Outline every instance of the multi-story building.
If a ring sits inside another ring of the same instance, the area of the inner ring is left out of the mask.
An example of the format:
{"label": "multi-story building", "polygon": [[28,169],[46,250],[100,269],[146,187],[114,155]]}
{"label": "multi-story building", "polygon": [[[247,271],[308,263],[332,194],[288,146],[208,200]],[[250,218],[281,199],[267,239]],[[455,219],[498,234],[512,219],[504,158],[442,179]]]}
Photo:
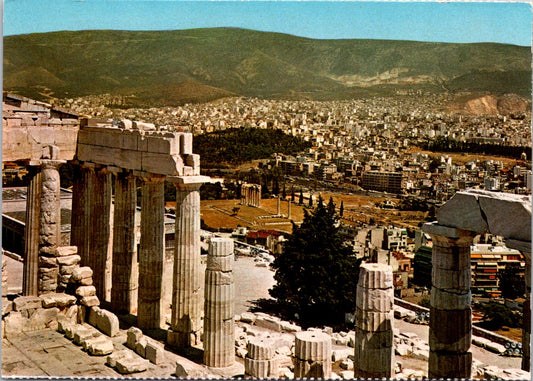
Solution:
{"label": "multi-story building", "polygon": [[401,172],[395,172],[375,171],[371,170],[363,173],[362,186],[365,189],[370,190],[383,191],[391,193],[402,193],[403,187],[403,176]]}

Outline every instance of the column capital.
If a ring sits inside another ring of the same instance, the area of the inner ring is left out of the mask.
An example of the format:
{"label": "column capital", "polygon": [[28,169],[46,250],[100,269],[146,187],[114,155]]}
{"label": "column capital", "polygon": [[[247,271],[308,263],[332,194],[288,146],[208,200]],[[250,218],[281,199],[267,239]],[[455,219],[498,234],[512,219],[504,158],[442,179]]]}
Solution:
{"label": "column capital", "polygon": [[200,186],[205,183],[210,182],[211,178],[208,176],[203,176],[200,175],[196,176],[168,176],[167,179],[170,182],[175,184],[176,186],[181,185],[198,185]]}
{"label": "column capital", "polygon": [[138,177],[144,182],[149,183],[163,183],[165,182],[167,178],[165,175],[153,174],[142,174],[144,175]]}
{"label": "column capital", "polygon": [[41,159],[37,160],[31,160],[29,163],[30,166],[35,166],[43,168],[56,168],[63,164],[64,164],[68,161],[64,160],[56,160]]}
{"label": "column capital", "polygon": [[476,235],[476,232],[471,231],[457,228],[438,224],[438,222],[434,221],[436,222],[426,223],[422,226],[422,230],[432,236],[443,236],[447,238],[456,239],[462,238],[473,237]]}

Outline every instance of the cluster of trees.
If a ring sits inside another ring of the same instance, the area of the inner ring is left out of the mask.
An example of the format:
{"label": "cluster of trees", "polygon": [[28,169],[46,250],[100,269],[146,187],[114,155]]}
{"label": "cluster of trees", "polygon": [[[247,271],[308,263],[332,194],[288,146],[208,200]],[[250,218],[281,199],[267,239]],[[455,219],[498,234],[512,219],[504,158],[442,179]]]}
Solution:
{"label": "cluster of trees", "polygon": [[310,146],[310,143],[300,138],[289,135],[278,129],[265,129],[242,127],[244,128],[234,128],[201,135],[195,137],[194,146],[195,153],[200,154],[202,159],[202,165],[204,168],[211,167],[218,167],[225,163],[232,164],[240,164],[249,161],[268,158],[274,153],[293,154],[304,150]]}
{"label": "cluster of trees", "polygon": [[495,144],[486,144],[470,142],[463,142],[450,138],[441,136],[434,139],[428,140],[422,144],[422,148],[434,152],[461,152],[476,153],[514,158],[519,159],[523,153],[525,153],[529,162],[531,159],[531,147],[507,146]]}
{"label": "cluster of trees", "polygon": [[289,318],[295,318],[304,326],[320,325],[343,326],[345,319],[345,314],[354,312],[355,308],[356,290],[361,260],[357,260],[353,253],[352,248],[344,242],[339,232],[338,217],[335,211],[335,205],[331,198],[326,206],[320,196],[316,206],[311,213],[305,211],[303,223],[299,226],[293,225],[293,233],[289,236],[282,254],[277,257],[271,266],[276,271],[275,276],[276,284],[269,291],[271,296],[277,299],[278,303],[283,307]]}

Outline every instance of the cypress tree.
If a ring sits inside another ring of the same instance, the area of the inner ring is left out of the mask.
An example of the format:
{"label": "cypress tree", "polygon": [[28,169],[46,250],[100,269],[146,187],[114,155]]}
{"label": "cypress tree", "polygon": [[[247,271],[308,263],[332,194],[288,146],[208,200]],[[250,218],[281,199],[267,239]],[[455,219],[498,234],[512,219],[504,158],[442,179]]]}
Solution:
{"label": "cypress tree", "polygon": [[277,282],[269,292],[288,313],[299,315],[301,325],[329,324],[335,325],[344,323],[344,314],[348,312],[352,313],[355,309],[356,288],[360,263],[352,253],[352,248],[344,242],[340,234],[332,199],[326,208],[320,196],[316,208],[310,213],[304,210],[304,220],[300,227],[293,224],[293,234],[289,236],[282,254],[277,257],[271,266],[276,272],[274,277]]}

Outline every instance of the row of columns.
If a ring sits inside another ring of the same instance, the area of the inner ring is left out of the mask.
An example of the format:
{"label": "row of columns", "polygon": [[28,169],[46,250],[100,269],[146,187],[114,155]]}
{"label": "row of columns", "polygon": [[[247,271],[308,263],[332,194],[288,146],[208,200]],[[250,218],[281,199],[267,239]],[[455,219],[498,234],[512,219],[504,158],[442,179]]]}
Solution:
{"label": "row of columns", "polygon": [[256,207],[260,207],[261,199],[261,185],[255,184],[241,184],[241,204]]}
{"label": "row of columns", "polygon": [[[175,177],[177,193],[173,282],[167,285],[163,280],[163,269],[165,254],[164,211],[164,190],[165,176],[157,175],[142,176],[141,224],[141,236],[138,253],[136,245],[135,215],[137,206],[136,176],[130,171],[113,170],[85,163],[74,174],[71,228],[71,244],[77,246],[83,265],[93,268],[93,282],[100,300],[110,300],[112,309],[118,313],[137,313],[139,327],[143,329],[153,329],[165,327],[165,294],[172,294],[171,328],[168,337],[169,345],[184,347],[199,344],[203,306],[200,240],[200,199],[199,190],[202,183],[201,178],[186,183]],[[24,295],[36,295],[57,290],[57,269],[41,265],[48,262],[43,256],[53,256],[54,251],[60,243],[60,199],[59,166],[62,162],[51,160],[42,160],[38,166],[31,167],[28,194],[25,238],[26,242],[23,290]],[[115,175],[115,202],[112,206],[112,191],[113,171]]]}

